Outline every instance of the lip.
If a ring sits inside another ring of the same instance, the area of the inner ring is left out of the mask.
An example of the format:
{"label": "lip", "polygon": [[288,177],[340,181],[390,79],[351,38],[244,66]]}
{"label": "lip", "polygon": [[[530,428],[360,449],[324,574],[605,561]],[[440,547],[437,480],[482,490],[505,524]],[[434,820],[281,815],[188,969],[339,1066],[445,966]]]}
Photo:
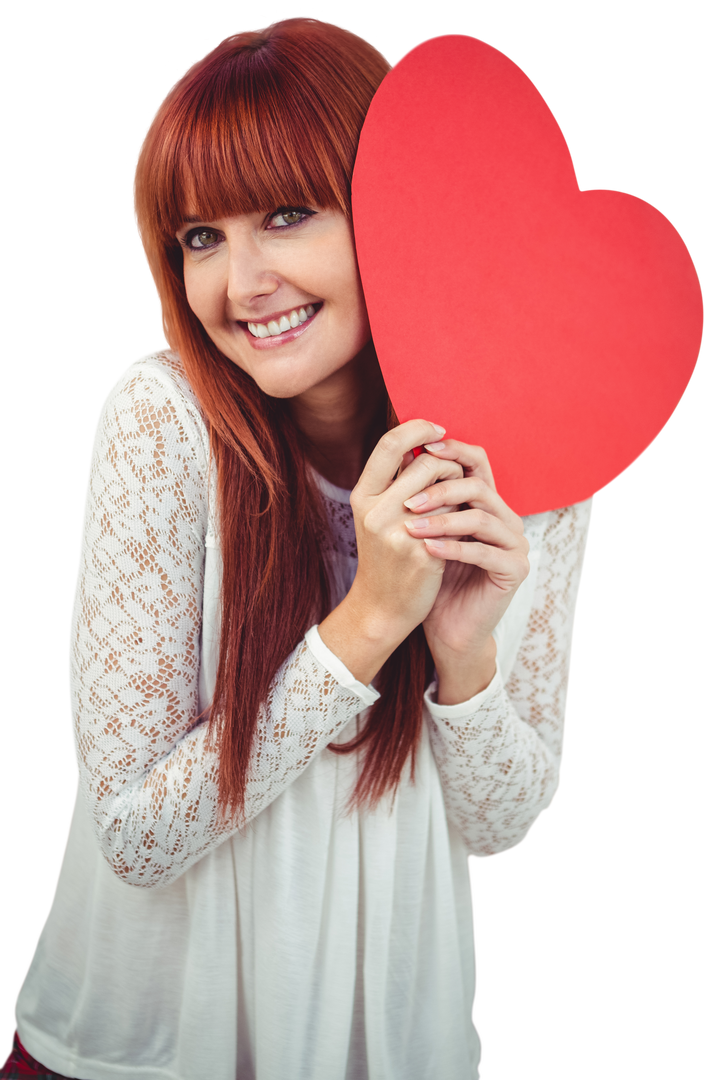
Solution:
{"label": "lip", "polygon": [[[314,313],[303,323],[298,326],[273,337],[263,338],[254,338],[248,329],[246,321],[238,320],[238,324],[246,336],[250,346],[256,350],[265,350],[283,345],[301,336],[314,322],[323,306],[323,302],[319,302]],[[287,315],[294,308],[287,308],[278,313],[271,313],[266,321],[277,320],[283,315]],[[266,320],[259,319],[251,321],[262,322]]]}

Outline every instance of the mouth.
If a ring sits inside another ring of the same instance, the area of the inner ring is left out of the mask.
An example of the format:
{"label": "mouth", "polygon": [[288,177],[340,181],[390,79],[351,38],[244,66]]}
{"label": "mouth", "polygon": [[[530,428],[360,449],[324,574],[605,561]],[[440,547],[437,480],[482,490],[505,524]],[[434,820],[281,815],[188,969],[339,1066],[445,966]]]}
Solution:
{"label": "mouth", "polygon": [[258,342],[268,339],[282,342],[299,336],[308,326],[323,305],[322,301],[313,304],[309,304],[293,308],[275,318],[264,321],[257,321],[239,322],[239,326],[246,327],[250,339]]}

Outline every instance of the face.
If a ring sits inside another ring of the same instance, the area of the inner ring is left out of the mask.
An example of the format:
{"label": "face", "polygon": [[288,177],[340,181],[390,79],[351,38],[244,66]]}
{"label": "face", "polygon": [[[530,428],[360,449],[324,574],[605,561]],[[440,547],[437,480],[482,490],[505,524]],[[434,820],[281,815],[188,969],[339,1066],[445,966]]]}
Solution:
{"label": "face", "polygon": [[283,207],[268,213],[251,213],[209,221],[188,218],[176,234],[184,249],[184,279],[189,305],[221,352],[248,373],[266,394],[280,398],[295,397],[330,378],[356,357],[370,339],[370,330],[358,271],[350,223],[340,211],[306,207]]}

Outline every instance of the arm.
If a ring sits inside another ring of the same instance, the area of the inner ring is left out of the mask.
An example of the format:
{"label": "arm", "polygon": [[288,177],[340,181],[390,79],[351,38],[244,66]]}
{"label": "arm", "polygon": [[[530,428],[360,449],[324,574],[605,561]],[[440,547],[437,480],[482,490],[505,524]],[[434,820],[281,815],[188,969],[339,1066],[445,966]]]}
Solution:
{"label": "arm", "polygon": [[[91,473],[83,552],[72,634],[72,681],[75,727],[82,792],[92,814],[100,846],[114,873],[130,884],[153,887],[173,880],[236,829],[217,820],[217,754],[204,749],[208,723],[198,723],[198,682],[205,542],[208,517],[208,438],[194,401],[155,365],[136,365],[110,396],[99,425]],[[328,671],[326,650],[315,634],[309,634],[279,669],[261,713],[258,744],[253,755],[245,813],[249,821],[302,773],[313,757],[377,694],[349,677]]]}
{"label": "arm", "polygon": [[516,661],[504,684],[499,670],[488,687],[464,704],[440,706],[433,701],[434,686],[426,693],[430,739],[443,786],[448,815],[459,830],[471,854],[489,855],[512,847],[522,839],[542,809],[548,805],[558,785],[572,625],[591,504],[587,502],[548,514],[531,612]]}

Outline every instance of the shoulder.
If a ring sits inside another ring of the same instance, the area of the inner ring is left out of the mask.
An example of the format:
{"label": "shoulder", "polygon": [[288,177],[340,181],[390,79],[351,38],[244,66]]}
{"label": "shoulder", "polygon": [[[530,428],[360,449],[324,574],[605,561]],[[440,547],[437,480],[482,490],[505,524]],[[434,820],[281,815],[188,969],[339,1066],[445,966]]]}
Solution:
{"label": "shoulder", "polygon": [[177,354],[165,351],[145,356],[127,369],[108,395],[98,424],[90,473],[87,536],[103,535],[105,514],[113,522],[120,521],[120,534],[142,537],[145,528],[175,535],[184,529],[192,531],[200,543],[206,545],[213,528],[211,520],[215,479],[210,464],[207,425]]}
{"label": "shoulder", "polygon": [[146,355],[131,365],[114,386],[106,401],[106,408],[124,401],[125,405],[138,400],[163,406],[167,403],[180,414],[188,417],[190,422],[203,427],[205,434],[205,422],[195,394],[190,385],[178,354],[168,349]]}
{"label": "shoulder", "polygon": [[173,452],[196,457],[200,466],[207,470],[209,455],[209,442],[206,422],[178,355],[169,350],[149,354],[132,364],[114,386],[106,399],[99,426],[98,439],[107,437],[109,441],[158,442]]}

